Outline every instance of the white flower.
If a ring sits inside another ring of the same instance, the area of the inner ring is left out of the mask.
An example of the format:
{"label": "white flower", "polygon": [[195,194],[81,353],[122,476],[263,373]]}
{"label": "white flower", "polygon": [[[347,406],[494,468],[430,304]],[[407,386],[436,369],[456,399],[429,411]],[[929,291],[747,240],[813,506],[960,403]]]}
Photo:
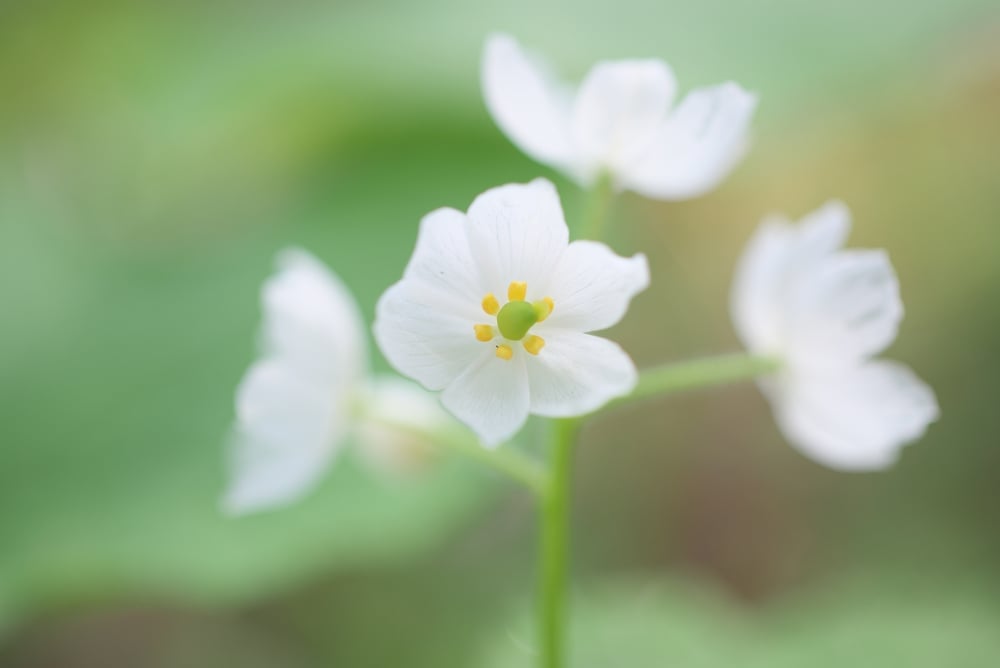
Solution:
{"label": "white flower", "polygon": [[756,97],[733,82],[693,90],[673,109],[677,85],[669,65],[659,60],[630,60],[598,62],[590,71],[577,91],[553,78],[546,63],[523,51],[515,39],[507,35],[493,35],[486,41],[482,69],[482,84],[486,105],[497,124],[520,149],[533,158],[565,173],[582,185],[589,186],[606,172],[618,189],[634,191],[652,198],[675,200],[699,196],[718,185],[745,153],[749,122],[756,105]]}
{"label": "white flower", "polygon": [[919,438],[940,413],[933,392],[906,367],[893,362],[871,359],[894,341],[903,312],[896,276],[884,250],[840,250],[850,228],[849,212],[843,204],[833,201],[804,218],[797,226],[782,219],[765,220],[749,244],[737,269],[732,295],[732,315],[739,335],[751,353],[778,358],[783,367],[760,384],[772,403],[778,424],[789,441],[817,461],[834,468],[859,470],[885,468],[894,462],[902,446]]}
{"label": "white flower", "polygon": [[384,424],[385,415],[404,402],[409,410],[397,416],[396,424],[429,430],[447,418],[435,401],[421,389],[397,379],[371,379],[368,368],[368,354],[361,315],[347,288],[315,258],[301,250],[285,250],[279,257],[279,270],[262,288],[264,319],[261,358],[250,367],[237,390],[236,405],[237,418],[229,450],[230,482],[223,499],[223,508],[230,513],[244,513],[291,503],[309,492],[321,478],[348,437],[357,431],[382,440],[363,442],[362,447],[376,447],[384,460],[390,451],[405,459],[412,436]]}
{"label": "white flower", "polygon": [[649,285],[646,257],[621,258],[600,242],[580,241],[570,243],[558,196],[552,183],[541,179],[526,185],[512,184],[492,189],[477,197],[466,214],[449,208],[437,209],[422,220],[416,247],[401,281],[390,287],[378,302],[374,337],[394,368],[432,390],[443,390],[442,402],[453,414],[471,427],[488,446],[497,445],[517,432],[530,413],[551,417],[566,417],[587,413],[633,388],[638,375],[630,358],[616,343],[583,333],[608,328],[621,320],[632,297]]}

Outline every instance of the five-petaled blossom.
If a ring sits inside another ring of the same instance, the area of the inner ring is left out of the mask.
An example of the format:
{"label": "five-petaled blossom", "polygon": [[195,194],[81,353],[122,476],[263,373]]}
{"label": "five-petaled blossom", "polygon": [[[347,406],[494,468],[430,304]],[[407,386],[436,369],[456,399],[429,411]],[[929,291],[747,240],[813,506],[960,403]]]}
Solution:
{"label": "five-petaled blossom", "polygon": [[649,59],[598,62],[590,71],[577,91],[552,77],[546,64],[526,51],[509,35],[493,35],[486,41],[482,69],[482,84],[486,105],[497,124],[516,146],[534,159],[558,169],[586,187],[603,177],[610,178],[617,189],[634,191],[651,198],[671,200],[686,199],[706,193],[720,183],[745,153],[748,142],[748,128],[757,98],[733,82],[694,90],[672,109],[677,87],[672,71],[664,61]]}
{"label": "five-petaled blossom", "polygon": [[553,184],[541,178],[528,184],[511,184],[488,190],[475,199],[466,214],[450,208],[437,209],[422,219],[416,247],[402,279],[387,290],[377,305],[375,337],[386,358],[401,373],[442,394],[443,405],[474,430],[485,444],[493,447],[518,432],[530,413],[550,417],[568,417],[592,412],[612,398],[630,392],[638,379],[633,361],[616,343],[584,333],[610,327],[622,318],[632,297],[649,285],[646,257],[621,258],[600,242],[570,241],[558,196]]}
{"label": "five-petaled blossom", "polygon": [[415,453],[424,452],[416,434],[431,432],[449,421],[433,397],[416,386],[396,378],[373,378],[368,371],[366,339],[361,315],[346,286],[319,261],[302,250],[289,249],[279,254],[279,271],[265,283],[261,293],[264,316],[261,357],[248,369],[237,391],[236,406],[237,417],[229,450],[230,481],[221,504],[228,513],[243,513],[289,504],[311,491],[351,435],[360,441],[365,458],[393,469],[407,466]]}
{"label": "five-petaled blossom", "polygon": [[781,364],[779,371],[761,381],[761,387],[771,401],[778,424],[789,441],[817,461],[837,469],[860,470],[885,468],[894,462],[902,446],[920,437],[940,413],[932,390],[906,367],[889,361],[871,359],[894,341],[903,312],[896,276],[884,250],[841,250],[850,228],[850,214],[843,204],[833,201],[804,218],[797,226],[782,219],[765,220],[749,244],[738,266],[732,293],[732,314],[738,334],[751,352],[776,358]]}

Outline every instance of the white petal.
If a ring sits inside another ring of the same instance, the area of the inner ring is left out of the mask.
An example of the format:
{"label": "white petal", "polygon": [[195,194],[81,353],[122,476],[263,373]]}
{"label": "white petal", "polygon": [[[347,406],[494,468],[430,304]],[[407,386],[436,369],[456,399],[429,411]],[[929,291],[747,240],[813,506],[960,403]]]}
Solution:
{"label": "white petal", "polygon": [[404,279],[388,289],[379,299],[373,331],[380,350],[392,366],[403,375],[415,379],[429,390],[441,390],[463,372],[483,350],[483,344],[476,340],[473,327],[476,321],[471,319],[465,311],[453,312],[442,308],[435,294],[426,290],[422,283]]}
{"label": "white petal", "polygon": [[453,209],[443,208],[432,212],[422,219],[415,249],[404,274],[411,292],[420,293],[422,302],[435,303],[440,309],[453,313],[463,313],[474,319],[482,316],[479,306],[483,297],[490,289],[481,278],[481,273],[470,251],[466,230],[467,220],[465,214]]}
{"label": "white petal", "polygon": [[230,482],[222,505],[227,512],[242,513],[288,504],[306,494],[326,471],[346,428],[346,397],[315,381],[287,362],[273,359],[255,363],[243,379],[237,393],[237,420],[229,453]]}
{"label": "white petal", "polygon": [[654,134],[664,122],[676,91],[676,83],[672,72],[666,64],[657,60],[626,60],[598,63],[588,74],[578,92],[573,109],[572,136],[583,164],[589,167],[587,176],[592,178],[603,168],[616,172],[634,163],[647,148]]}
{"label": "white petal", "polygon": [[470,247],[477,264],[494,294],[503,301],[510,281],[523,281],[528,283],[528,299],[542,298],[539,292],[547,284],[553,268],[568,245],[568,232],[557,191],[552,183],[544,179],[537,179],[528,184],[509,184],[491,189],[478,196],[469,208],[467,229]]}
{"label": "white petal", "polygon": [[529,410],[529,391],[524,359],[527,354],[519,350],[511,360],[501,360],[490,350],[484,353],[442,393],[442,403],[450,412],[472,429],[487,446],[494,447],[512,437],[525,423]]}
{"label": "white petal", "polygon": [[740,339],[749,350],[756,353],[767,354],[777,352],[783,340],[782,333],[784,317],[780,309],[784,273],[790,259],[790,251],[793,234],[791,227],[786,223],[772,218],[761,224],[748,244],[737,266],[731,292],[730,304],[731,316]]}
{"label": "white petal", "polygon": [[817,209],[803,216],[798,223],[796,234],[796,254],[803,256],[801,264],[807,266],[815,259],[830,254],[843,246],[850,231],[851,221],[850,211],[844,203],[838,200],[830,200]]}
{"label": "white petal", "polygon": [[358,382],[367,371],[367,349],[360,312],[351,294],[341,281],[318,260],[303,250],[289,249],[280,253],[278,261],[279,271],[264,284],[262,295],[264,316],[263,341],[265,355],[286,360],[304,373],[308,373],[324,383],[349,385]]}
{"label": "white petal", "polygon": [[906,367],[892,362],[874,361],[837,374],[795,375],[779,379],[777,387],[771,391],[779,426],[790,441],[811,458],[830,467],[845,470],[869,470],[889,467],[897,458],[901,447],[921,437],[929,424],[938,418],[939,410],[932,390]]}
{"label": "white petal", "polygon": [[788,344],[786,353],[789,364],[805,368],[836,368],[881,352],[895,339],[903,311],[896,276],[887,255],[882,251],[842,251],[820,262],[807,276],[789,287],[788,310]]}
{"label": "white petal", "polygon": [[538,161],[560,168],[567,168],[573,160],[569,132],[571,90],[551,76],[546,65],[536,58],[525,53],[515,39],[507,35],[492,35],[487,40],[484,51],[482,67],[482,87],[487,108],[502,131],[524,152]]}
{"label": "white petal", "polygon": [[846,207],[840,202],[832,201],[807,216],[796,226],[779,217],[770,217],[761,224],[745,250],[738,264],[731,293],[731,314],[738,333],[745,346],[755,353],[766,354],[781,353],[786,341],[787,315],[787,299],[790,287],[799,284],[826,258],[834,253],[843,243],[849,231],[850,217]]}
{"label": "white petal", "polygon": [[622,186],[649,197],[661,199],[686,199],[704,194],[719,184],[744,155],[748,142],[748,128],[756,103],[756,97],[733,82],[695,90],[688,94],[650,141],[646,153],[639,159],[629,164],[620,176]]}
{"label": "white petal", "polygon": [[650,285],[647,258],[641,254],[626,258],[616,255],[606,244],[590,241],[573,241],[562,256],[544,295],[552,297],[555,305],[553,312],[541,327],[566,328],[581,331],[593,331],[607,328],[617,323],[624,315],[632,298]]}
{"label": "white petal", "polygon": [[568,417],[586,414],[599,408],[611,399],[632,392],[638,379],[636,368],[630,357],[616,343],[596,336],[563,330],[552,330],[545,333],[545,346],[537,356],[531,356],[526,360],[530,392],[530,410],[534,414],[550,417]]}

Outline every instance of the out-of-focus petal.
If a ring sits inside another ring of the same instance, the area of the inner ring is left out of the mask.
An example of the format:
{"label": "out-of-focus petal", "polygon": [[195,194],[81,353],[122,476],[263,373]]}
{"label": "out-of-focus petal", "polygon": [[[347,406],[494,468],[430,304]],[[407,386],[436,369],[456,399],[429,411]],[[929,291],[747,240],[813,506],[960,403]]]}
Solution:
{"label": "out-of-focus petal", "polygon": [[782,331],[785,316],[780,309],[780,292],[783,287],[783,277],[788,261],[793,232],[788,224],[776,219],[770,219],[761,224],[748,244],[737,266],[731,294],[730,309],[733,322],[740,339],[749,350],[758,353],[775,353],[783,340]]}
{"label": "out-of-focus petal", "polygon": [[482,65],[482,87],[487,108],[502,131],[524,152],[538,161],[560,168],[569,168],[574,159],[570,139],[570,109],[571,91],[551,76],[546,65],[536,58],[525,53],[515,39],[507,35],[497,34],[489,37],[485,46]]}
{"label": "out-of-focus petal", "polygon": [[928,425],[939,417],[939,409],[932,390],[905,366],[885,361],[873,361],[835,373],[823,374],[790,372],[787,377],[779,378],[770,392],[779,425],[787,438],[804,453],[827,467],[845,470],[870,470],[886,468],[895,462],[902,447],[922,436]]}
{"label": "out-of-focus petal", "polygon": [[787,323],[788,347],[786,353],[787,362],[800,368],[837,368],[879,353],[895,339],[903,312],[896,275],[885,251],[842,251],[824,260],[800,280],[788,286]]}
{"label": "out-of-focus petal", "polygon": [[287,249],[278,256],[279,271],[266,282],[262,290],[263,321],[263,343],[265,356],[281,358],[300,371],[328,384],[348,385],[359,381],[367,371],[368,355],[361,315],[351,294],[341,281],[318,260],[306,251],[298,249]]}
{"label": "out-of-focus petal", "polygon": [[536,356],[531,356],[526,360],[530,393],[530,408],[532,413],[549,417],[570,417],[594,411],[613,398],[627,394],[634,388],[638,378],[636,368],[630,357],[616,343],[599,337],[566,330],[552,330],[545,333],[545,348]]}
{"label": "out-of-focus petal", "polygon": [[765,219],[747,246],[737,266],[731,294],[731,314],[738,333],[745,346],[753,352],[761,354],[783,354],[782,347],[787,344],[788,300],[792,287],[801,283],[825,260],[841,247],[849,231],[851,218],[846,207],[838,201],[831,201],[803,218],[797,226],[775,215]]}
{"label": "out-of-focus petal", "polygon": [[235,515],[288,504],[305,495],[326,471],[346,428],[345,403],[337,392],[303,374],[301,370],[284,361],[271,359],[255,363],[247,373],[237,392],[237,421],[229,452],[230,483],[223,500],[223,509]]}
{"label": "out-of-focus petal", "polygon": [[649,197],[659,199],[684,199],[699,196],[716,187],[744,155],[748,142],[748,129],[756,104],[756,97],[730,81],[718,86],[698,89],[690,92],[650,140],[647,149],[641,158],[624,165],[619,177],[622,186]]}
{"label": "out-of-focus petal", "polygon": [[676,91],[676,84],[673,73],[664,62],[657,60],[622,60],[598,63],[589,73],[579,89],[573,109],[572,134],[579,158],[588,176],[594,176],[601,169],[619,172],[628,168],[646,151],[653,136],[663,124]]}
{"label": "out-of-focus petal", "polygon": [[452,414],[472,429],[486,446],[494,447],[514,436],[525,423],[529,410],[529,390],[524,358],[526,353],[517,354],[510,360],[499,359],[491,348],[443,391],[442,403]]}
{"label": "out-of-focus petal", "polygon": [[640,253],[630,258],[620,257],[603,243],[588,241],[575,241],[569,245],[559,262],[546,291],[553,300],[555,307],[548,319],[538,326],[540,331],[551,328],[567,328],[585,332],[605,329],[617,323],[624,315],[632,298],[649,285],[649,271],[646,257]]}
{"label": "out-of-focus petal", "polygon": [[473,255],[491,291],[499,297],[506,294],[508,284],[512,281],[527,281],[529,299],[536,299],[545,295],[535,293],[549,284],[549,278],[562,253],[566,250],[569,235],[558,194],[553,184],[546,179],[537,179],[527,184],[510,184],[490,189],[476,198],[468,210],[468,236]]}

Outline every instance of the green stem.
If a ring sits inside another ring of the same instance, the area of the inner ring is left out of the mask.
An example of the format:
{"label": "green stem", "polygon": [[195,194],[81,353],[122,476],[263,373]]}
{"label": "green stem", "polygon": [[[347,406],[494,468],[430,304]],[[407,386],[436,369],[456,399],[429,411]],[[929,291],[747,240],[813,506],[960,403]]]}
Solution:
{"label": "green stem", "polygon": [[611,177],[605,173],[598,177],[589,193],[588,201],[584,209],[583,222],[580,228],[581,232],[580,239],[600,240],[608,219],[611,205],[614,198],[614,189]]}
{"label": "green stem", "polygon": [[636,388],[628,395],[613,400],[598,410],[603,411],[652,397],[689,390],[750,380],[774,372],[781,366],[777,360],[743,353],[738,353],[691,360],[659,366],[642,371]]}
{"label": "green stem", "polygon": [[450,430],[438,440],[454,451],[477,460],[502,472],[523,484],[540,496],[545,493],[545,473],[537,461],[506,444],[496,448],[486,448],[475,438],[464,433],[455,433],[455,430]]}
{"label": "green stem", "polygon": [[539,668],[562,668],[565,663],[565,633],[567,576],[569,549],[570,480],[573,445],[580,425],[580,420],[553,420],[550,450],[549,482],[541,501],[540,513],[539,618]]}
{"label": "green stem", "polygon": [[538,462],[507,444],[494,449],[486,448],[469,432],[450,427],[433,431],[416,429],[411,425],[380,419],[379,424],[397,430],[479,462],[499,471],[529,488],[540,497],[546,492],[546,474]]}

